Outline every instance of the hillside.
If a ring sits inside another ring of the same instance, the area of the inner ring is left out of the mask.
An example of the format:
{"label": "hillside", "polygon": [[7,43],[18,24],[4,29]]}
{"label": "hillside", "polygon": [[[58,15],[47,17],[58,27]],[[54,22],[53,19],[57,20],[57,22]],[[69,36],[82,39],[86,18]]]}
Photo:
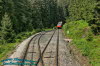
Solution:
{"label": "hillside", "polygon": [[90,27],[86,21],[82,20],[78,21],[75,21],[66,23],[63,27],[64,32],[67,38],[73,39],[71,43],[69,44],[74,45],[75,45],[82,54],[84,56],[88,57],[89,59],[90,64],[92,64],[94,66],[100,66],[100,35],[97,35],[97,36],[93,34],[91,27]]}

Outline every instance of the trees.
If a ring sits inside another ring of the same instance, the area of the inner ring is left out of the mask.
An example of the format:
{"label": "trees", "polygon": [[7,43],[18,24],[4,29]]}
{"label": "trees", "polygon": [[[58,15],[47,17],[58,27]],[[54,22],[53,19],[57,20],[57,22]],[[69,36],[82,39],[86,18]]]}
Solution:
{"label": "trees", "polygon": [[99,10],[100,8],[99,9],[100,3],[100,1],[98,0],[91,0],[93,1],[89,0],[67,0],[67,12],[68,16],[67,14],[67,19],[68,23],[70,21],[85,20],[89,23],[90,27],[91,25],[94,32],[95,33],[100,33],[100,29],[99,31],[100,27],[100,18],[99,20],[100,16]]}
{"label": "trees", "polygon": [[2,18],[2,8],[3,10],[2,4],[2,0],[0,0],[0,22]]}
{"label": "trees", "polygon": [[58,4],[58,1],[56,0],[0,0],[0,24],[1,30],[0,28],[1,32],[0,33],[2,37],[2,40],[7,40],[2,42],[4,43],[7,42],[11,42],[11,39],[9,38],[13,37],[13,31],[16,35],[22,32],[29,31],[33,31],[31,30],[35,29],[50,28],[56,26],[58,22],[59,21],[64,19],[64,16],[62,15],[66,15],[63,13],[66,12],[63,7],[64,5],[63,6]]}
{"label": "trees", "polygon": [[[59,14],[57,13],[62,14],[63,11],[60,12],[60,13],[56,10],[61,10],[61,9],[57,7],[57,3],[56,0],[36,0],[33,2],[33,6],[31,7],[33,7],[32,11],[32,15],[34,23],[33,24],[35,29],[37,25],[37,28],[41,28],[42,26],[42,28],[49,27],[49,28],[53,26],[51,25],[55,25],[55,27],[58,22],[59,19],[60,21],[63,16],[61,16],[57,15]],[[60,17],[60,20],[59,18]]]}
{"label": "trees", "polygon": [[100,1],[97,0],[96,6],[94,10],[95,10],[94,15],[94,19],[90,21],[93,22],[89,24],[91,25],[93,30],[95,34],[100,34]]}
{"label": "trees", "polygon": [[94,15],[95,14],[93,14],[96,3],[96,0],[91,0],[93,1],[89,0],[73,0],[75,1],[70,0],[68,7],[69,15],[69,20],[73,20],[71,21],[77,20],[81,20],[81,19],[89,21],[93,19]]}
{"label": "trees", "polygon": [[2,44],[5,44],[7,42],[12,42],[13,40],[14,35],[14,31],[12,30],[12,26],[10,18],[6,12],[3,18],[2,17],[1,26],[1,36]]}

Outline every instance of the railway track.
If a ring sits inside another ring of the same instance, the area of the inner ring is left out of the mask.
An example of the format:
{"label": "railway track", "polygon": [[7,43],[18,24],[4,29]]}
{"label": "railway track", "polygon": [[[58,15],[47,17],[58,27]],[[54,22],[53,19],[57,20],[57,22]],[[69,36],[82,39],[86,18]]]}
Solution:
{"label": "railway track", "polygon": [[[33,63],[36,65],[32,65],[32,63],[29,64],[31,65],[20,65],[23,66],[48,66],[46,65],[53,66],[58,66],[59,65],[58,62],[59,64],[58,57],[59,52],[58,54],[59,51],[58,48],[59,50],[59,28],[57,31],[55,28],[55,30],[44,32],[40,32],[42,33],[38,34],[32,38],[28,44],[27,51],[26,49],[25,55],[23,59],[28,59],[26,60],[37,61]],[[44,37],[45,36],[49,36],[45,42],[42,42],[42,41]],[[55,41],[56,42],[52,44],[53,39]],[[27,62],[24,60],[23,60],[22,64],[23,63]],[[55,39],[54,37],[55,35]]]}
{"label": "railway track", "polygon": [[[21,43],[21,45],[17,51],[17,52],[16,52],[9,58],[17,58],[22,60],[17,60],[13,61],[15,60],[12,61],[16,63],[17,62],[21,64],[17,65],[19,64],[15,65],[11,65],[14,66],[81,66],[70,53],[69,49],[67,48],[67,44],[64,40],[64,35],[62,34],[62,30],[58,29],[55,29],[55,30],[43,32],[39,33],[32,38],[33,37],[29,38],[32,40],[28,41],[27,39],[28,45],[25,45],[23,42],[23,46]],[[19,52],[20,51],[21,48],[23,48],[23,50],[21,52]],[[4,65],[7,66],[12,66],[10,65]],[[6,62],[9,63],[9,62],[10,61]],[[19,55],[20,56],[16,56],[18,55]],[[18,52],[20,53],[18,54]]]}
{"label": "railway track", "polygon": [[[25,63],[25,59],[27,59],[26,57],[27,57],[28,53],[32,53],[32,55],[33,55],[34,52],[33,52],[34,50],[30,52],[29,50],[30,50],[30,44],[31,44],[31,42],[34,40],[35,41],[38,35],[39,36],[39,35],[44,35],[46,33],[42,32],[34,36],[32,39],[29,41],[27,49],[26,48],[25,54],[22,63]],[[33,56],[31,56],[31,59],[30,60],[34,60],[32,59],[33,58]],[[33,42],[33,44],[36,42]],[[32,46],[34,48],[34,45]],[[21,65],[21,66],[24,66],[24,65]],[[35,39],[35,40],[34,39]],[[28,52],[29,51],[29,52]]]}
{"label": "railway track", "polygon": [[56,66],[59,66],[59,28],[58,31],[57,40],[57,44],[56,53],[57,51],[56,56]]}
{"label": "railway track", "polygon": [[52,39],[52,38],[55,33],[55,30],[54,32],[50,38],[50,39],[44,49],[42,53],[40,47],[40,43],[41,35],[38,41],[39,50],[40,54],[40,56],[36,64],[38,64],[35,66],[38,66],[40,59],[42,62],[42,66],[44,66],[43,60],[42,60],[44,52],[45,52],[49,44]]}

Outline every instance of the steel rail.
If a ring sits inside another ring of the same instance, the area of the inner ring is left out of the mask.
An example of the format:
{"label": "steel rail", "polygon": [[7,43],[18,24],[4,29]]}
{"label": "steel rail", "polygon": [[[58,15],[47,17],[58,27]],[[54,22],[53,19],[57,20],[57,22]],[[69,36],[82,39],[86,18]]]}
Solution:
{"label": "steel rail", "polygon": [[[42,63],[42,66],[44,66],[44,63],[42,57],[43,59],[43,55],[45,51],[50,43],[56,31],[55,29],[54,31],[48,42],[45,47],[42,53],[40,49],[39,53],[40,51],[40,56],[36,64],[36,66],[38,66],[38,65],[41,59]],[[40,47],[40,41],[38,39],[38,44]],[[40,39],[41,39],[41,38],[40,37]]]}

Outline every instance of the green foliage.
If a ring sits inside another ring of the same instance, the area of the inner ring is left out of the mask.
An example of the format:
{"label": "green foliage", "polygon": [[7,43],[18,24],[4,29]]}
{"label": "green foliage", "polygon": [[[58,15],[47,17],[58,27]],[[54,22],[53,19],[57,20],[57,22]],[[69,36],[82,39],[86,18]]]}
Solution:
{"label": "green foliage", "polygon": [[20,32],[31,31],[34,29],[42,29],[47,27],[48,28],[55,26],[56,26],[59,20],[63,20],[64,18],[63,13],[64,7],[62,10],[62,6],[58,6],[58,5],[57,1],[53,0],[2,0],[2,4],[1,7],[3,7],[2,12],[3,10],[2,15],[6,14],[4,13],[6,12],[8,13],[10,18],[11,18],[12,27],[16,34],[19,34]]}
{"label": "green foliage", "polygon": [[69,19],[69,20],[74,21],[75,20],[79,20],[83,19],[89,21],[92,19],[93,19],[94,15],[95,14],[93,14],[96,3],[96,0],[91,0],[93,1],[89,0],[75,0],[77,1],[70,0],[70,2],[68,6],[69,16],[68,15]]}
{"label": "green foliage", "polygon": [[88,23],[86,21],[80,20],[81,21],[76,21],[70,22],[65,24],[63,28],[66,34],[68,33],[68,36],[76,39],[79,38],[81,38],[84,37],[82,38],[87,37],[87,31],[89,31],[88,28],[84,28],[87,27],[88,27]]}
{"label": "green foliage", "polygon": [[15,48],[15,47],[17,43],[9,43],[5,45],[0,45],[0,61],[8,56],[6,56],[7,54],[8,53]]}
{"label": "green foliage", "polygon": [[35,1],[31,0],[0,0],[0,28],[1,26],[0,31],[1,29],[0,34],[0,42],[3,42],[3,44],[7,42],[15,42],[11,39],[14,39],[15,35],[14,37],[15,33],[17,35],[24,32],[33,31],[31,30],[35,29],[38,31],[36,32],[41,31],[42,31],[44,27],[45,28],[50,28],[57,25],[57,24],[59,20],[63,20],[64,18],[63,13],[64,7],[62,10],[62,5],[59,5],[57,1],[53,0],[33,0]]}
{"label": "green foliage", "polygon": [[92,21],[91,25],[94,32],[94,34],[100,34],[100,1],[98,0],[97,1],[97,3],[95,9],[95,17]]}
{"label": "green foliage", "polygon": [[87,41],[93,41],[93,34],[89,34],[87,38]]}
{"label": "green foliage", "polygon": [[76,45],[80,50],[81,48],[81,51],[83,55],[84,56],[88,56],[90,53],[89,49],[90,50],[89,44],[85,39],[82,39],[78,40],[73,40],[73,43],[71,44],[76,44]]}
{"label": "green foliage", "polygon": [[0,0],[0,22],[2,18],[2,10],[3,12],[2,8],[3,10],[2,4],[2,0]]}
{"label": "green foliage", "polygon": [[88,22],[91,27],[92,25],[92,29],[95,34],[99,34],[100,32],[100,1],[98,0],[91,0],[93,1],[89,0],[73,0],[75,1],[71,0],[66,0],[67,2],[67,22],[71,21],[84,20]]}
{"label": "green foliage", "polygon": [[16,42],[21,42],[23,40],[36,33],[40,31],[34,30],[30,32],[23,32],[19,34],[15,37]]}
{"label": "green foliage", "polygon": [[2,44],[5,44],[7,42],[12,42],[14,37],[14,31],[12,30],[12,26],[11,21],[7,13],[6,12],[3,18],[2,17],[1,26],[1,36]]}
{"label": "green foliage", "polygon": [[66,23],[63,27],[64,32],[68,38],[69,37],[73,39],[73,40],[71,44],[74,44],[78,47],[76,48],[80,48],[79,49],[82,53],[83,56],[88,56],[89,59],[91,64],[94,66],[99,66],[100,64],[100,36],[94,36],[93,33],[88,24],[86,21],[81,20],[79,21],[75,21]]}

